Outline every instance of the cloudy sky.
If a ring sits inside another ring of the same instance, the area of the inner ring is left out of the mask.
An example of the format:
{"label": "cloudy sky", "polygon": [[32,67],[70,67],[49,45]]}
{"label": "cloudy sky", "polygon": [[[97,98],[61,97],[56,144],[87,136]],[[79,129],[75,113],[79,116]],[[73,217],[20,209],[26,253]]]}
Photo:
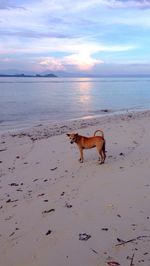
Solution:
{"label": "cloudy sky", "polygon": [[102,74],[146,74],[150,73],[150,0],[0,0],[0,71],[11,69],[26,71],[32,71],[40,73],[46,70],[55,71],[80,72]]}

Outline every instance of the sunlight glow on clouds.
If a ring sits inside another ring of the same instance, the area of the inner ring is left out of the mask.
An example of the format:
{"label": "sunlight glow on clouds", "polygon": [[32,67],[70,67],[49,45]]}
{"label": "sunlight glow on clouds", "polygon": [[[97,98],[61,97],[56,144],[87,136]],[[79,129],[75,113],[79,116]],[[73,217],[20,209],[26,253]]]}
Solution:
{"label": "sunlight glow on clouds", "polygon": [[65,67],[61,61],[63,60],[59,59],[58,59],[50,57],[48,58],[47,58],[39,62],[41,63],[38,63],[42,66],[49,68],[53,71],[62,70],[66,70]]}
{"label": "sunlight glow on clouds", "polygon": [[68,65],[68,67],[73,66],[78,69],[84,71],[89,70],[95,65],[104,63],[102,60],[94,58],[93,54],[98,52],[101,51],[106,51],[113,52],[124,51],[129,50],[134,48],[130,47],[126,46],[127,47],[120,46],[114,47],[110,47],[99,45],[81,43],[75,44],[68,43],[67,47],[63,47],[62,43],[59,48],[59,43],[57,46],[57,51],[62,51],[62,50],[66,51],[66,50],[73,54],[71,54],[60,59],[52,58],[45,58],[47,59],[41,61],[40,64],[48,67],[52,70],[66,70]]}
{"label": "sunlight glow on clouds", "polygon": [[98,64],[103,63],[103,61],[92,58],[87,52],[82,52],[82,53],[70,55],[65,58],[66,64],[74,65],[79,69],[84,71],[89,70],[95,65]]}
{"label": "sunlight glow on clouds", "polygon": [[146,0],[76,0],[29,0],[0,0],[0,71],[4,69],[17,68],[34,71],[38,69],[44,70],[81,71],[95,71],[108,64],[131,64],[138,61],[140,65],[145,64],[150,64],[150,55],[149,51],[150,43],[150,1]]}
{"label": "sunlight glow on clouds", "polygon": [[85,53],[80,53],[82,54],[73,54],[60,59],[52,58],[48,58],[40,62],[40,65],[42,65],[46,66],[52,70],[67,70],[67,66],[73,68],[71,67],[76,68],[80,70],[87,71],[85,70],[90,70],[94,65],[98,64],[103,63],[102,61],[92,58],[89,54]]}

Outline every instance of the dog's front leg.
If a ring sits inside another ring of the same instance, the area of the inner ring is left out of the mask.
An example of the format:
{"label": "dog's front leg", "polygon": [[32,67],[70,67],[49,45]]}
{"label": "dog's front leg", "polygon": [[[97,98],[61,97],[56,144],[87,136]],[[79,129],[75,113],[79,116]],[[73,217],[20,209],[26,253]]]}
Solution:
{"label": "dog's front leg", "polygon": [[83,150],[80,146],[79,148],[80,154],[79,162],[82,163],[83,163]]}

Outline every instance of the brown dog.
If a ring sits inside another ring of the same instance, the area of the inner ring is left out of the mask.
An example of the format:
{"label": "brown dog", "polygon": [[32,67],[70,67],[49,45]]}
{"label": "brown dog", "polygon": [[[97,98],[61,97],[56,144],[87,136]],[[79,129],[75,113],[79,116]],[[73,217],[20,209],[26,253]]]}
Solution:
{"label": "brown dog", "polygon": [[[94,132],[94,136],[90,137],[88,137],[82,136],[77,133],[66,134],[70,138],[71,142],[70,142],[71,144],[76,143],[79,149],[80,153],[80,158],[79,160],[82,164],[83,162],[83,149],[90,149],[96,147],[100,156],[99,161],[100,159],[100,164],[103,164],[105,160],[106,156],[105,151],[105,142],[104,135],[103,131],[99,130],[97,130]],[[96,136],[96,133],[99,132],[101,133],[101,136]]]}

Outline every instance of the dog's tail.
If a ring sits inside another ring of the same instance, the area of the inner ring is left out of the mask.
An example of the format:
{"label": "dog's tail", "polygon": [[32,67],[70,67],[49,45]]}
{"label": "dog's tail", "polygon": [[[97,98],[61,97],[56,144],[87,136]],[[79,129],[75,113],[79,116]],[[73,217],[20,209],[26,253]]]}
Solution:
{"label": "dog's tail", "polygon": [[[94,132],[94,136],[96,136],[97,135],[98,136],[99,134],[99,132],[102,137],[103,139],[104,137],[104,132],[101,130],[97,130]],[[98,135],[97,134],[98,132]]]}

